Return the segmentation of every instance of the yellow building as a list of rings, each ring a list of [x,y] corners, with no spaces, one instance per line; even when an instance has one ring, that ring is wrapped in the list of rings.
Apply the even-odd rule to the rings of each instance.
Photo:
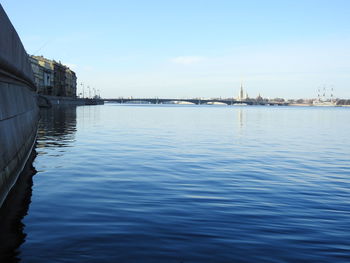
[[[46,95],[68,97],[76,97],[76,82],[77,80],[75,72],[70,69],[66,66],[57,61],[47,59],[42,56],[30,56],[30,59],[35,80],[37,87],[37,91],[39,94]]]

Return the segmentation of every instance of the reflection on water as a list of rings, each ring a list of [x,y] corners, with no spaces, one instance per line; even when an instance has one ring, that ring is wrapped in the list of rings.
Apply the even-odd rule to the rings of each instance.
[[[66,147],[75,139],[76,125],[76,106],[55,106],[49,109],[41,109],[41,118],[39,124],[36,148],[32,153],[24,169],[15,185],[11,191],[2,207],[0,209],[0,262],[19,262],[20,258],[18,250],[21,244],[25,242],[27,234],[25,233],[23,219],[27,215],[32,195],[33,177],[37,172],[33,165],[33,163],[37,154],[46,154],[44,148],[51,147]],[[62,155],[62,153],[57,155]]]
[[[36,262],[263,262],[350,262],[350,178],[350,143],[348,136],[350,109],[328,109],[280,107],[217,107],[213,106],[117,105],[111,104],[97,107],[57,108],[42,112],[35,165],[37,172],[34,181],[29,212],[26,217],[30,198],[18,205],[10,205],[20,212],[17,219],[3,223],[2,252],[13,261]],[[5,244],[6,236],[12,236],[11,242]],[[15,231],[11,230],[10,224],[15,225]]]
[[[237,113],[238,115],[238,119],[239,127],[242,128],[243,128],[243,124],[244,122],[243,117],[243,113],[242,109],[238,109]]]
[[[0,262],[20,262],[18,249],[21,244],[25,242],[26,234],[24,230],[25,225],[22,223],[22,219],[27,215],[29,207],[31,201],[33,180],[32,178],[36,173],[36,171],[32,164],[36,154],[35,149],[33,151],[22,173],[21,173],[17,182],[9,194],[6,200],[0,210]]]
[[[62,105],[60,106],[56,105],[49,109],[41,109],[40,113],[41,117],[38,130],[38,141],[37,148],[52,147],[64,147],[69,146],[69,142],[73,141],[75,140],[76,124],[76,116],[77,106],[72,106]]]

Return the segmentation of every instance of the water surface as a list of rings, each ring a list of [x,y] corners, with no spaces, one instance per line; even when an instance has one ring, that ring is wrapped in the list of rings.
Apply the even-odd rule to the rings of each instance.
[[[284,107],[126,105],[109,104],[102,106],[50,109],[42,113],[37,149],[38,155],[33,164],[38,173],[33,178],[31,203],[27,214],[23,220],[24,243],[16,250],[19,262],[350,262],[350,256],[350,112],[350,108]]]

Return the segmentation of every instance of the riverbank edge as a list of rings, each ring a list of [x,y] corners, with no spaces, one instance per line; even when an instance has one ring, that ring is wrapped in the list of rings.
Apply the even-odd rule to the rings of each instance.
[[[102,105],[104,104],[104,100],[100,99],[80,98],[66,97],[53,96],[43,95],[38,95],[38,101],[39,107],[43,108],[47,108],[52,106],[53,105],[74,105],[78,106],[89,105]]]

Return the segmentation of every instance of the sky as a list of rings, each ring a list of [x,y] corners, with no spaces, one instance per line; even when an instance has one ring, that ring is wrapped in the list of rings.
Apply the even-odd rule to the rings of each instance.
[[[135,97],[183,98],[188,97],[237,97],[241,82],[249,97],[256,97],[259,93],[265,98],[317,98],[317,88],[326,87],[328,93],[333,88],[335,97],[350,99],[350,0],[247,0],[243,1],[229,0],[94,0],[64,0],[56,1],[30,0],[0,0],[2,5],[17,31],[28,53],[60,61],[75,71],[78,78],[78,92],[82,92],[82,86],[101,91],[101,96],[106,98]]]

